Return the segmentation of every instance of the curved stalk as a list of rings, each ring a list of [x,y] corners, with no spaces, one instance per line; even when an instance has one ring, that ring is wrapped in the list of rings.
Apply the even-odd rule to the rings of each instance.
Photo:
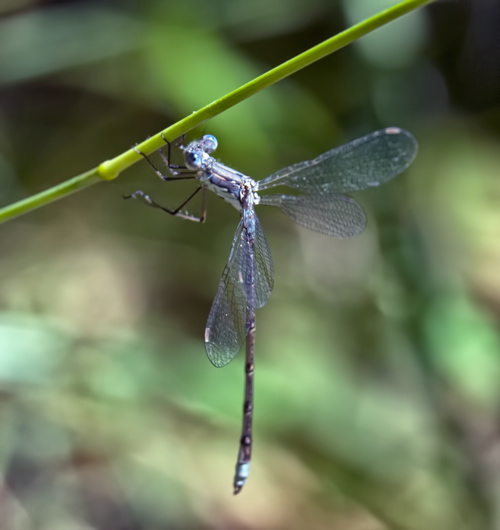
[[[406,0],[355,25],[274,68],[193,113],[139,144],[138,149],[148,155],[164,145],[162,134],[166,140],[173,140],[205,121],[216,116],[224,111],[248,98],[263,89],[283,79],[329,54],[334,52],[388,23],[408,13],[434,1],[435,0]],[[121,172],[140,160],[141,156],[132,149],[130,149],[110,160],[105,161],[95,168],[42,192],[0,209],[0,223],[26,213],[102,180],[111,180],[117,177]]]

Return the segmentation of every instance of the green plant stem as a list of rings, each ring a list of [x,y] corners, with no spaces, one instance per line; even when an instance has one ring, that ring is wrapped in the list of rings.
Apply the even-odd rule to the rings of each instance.
[[[75,192],[98,182],[102,182],[98,172],[98,167],[88,171],[50,188],[44,191],[26,198],[1,209],[0,212],[0,223],[21,215],[54,201],[60,198],[65,197]]]
[[[279,81],[329,54],[334,52],[388,23],[408,13],[434,1],[435,0],[406,0],[369,18],[287,61],[177,122],[163,131],[149,138],[136,147],[148,155],[164,145],[163,137],[168,140],[173,140],[208,119],[212,118],[261,90]],[[121,172],[140,160],[141,156],[131,148],[125,152],[110,160],[101,163],[98,167],[42,192],[0,209],[0,223],[33,210],[101,180],[111,180],[117,177]]]

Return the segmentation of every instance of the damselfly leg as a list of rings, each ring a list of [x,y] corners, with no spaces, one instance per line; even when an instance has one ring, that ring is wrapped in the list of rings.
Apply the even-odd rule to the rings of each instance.
[[[166,144],[167,148],[167,153],[163,152],[163,148],[158,149],[158,153],[162,159],[165,165],[169,170],[171,174],[175,176],[180,174],[182,175],[181,171],[187,171],[189,174],[194,172],[182,164],[172,164],[171,149],[172,142],[179,150],[183,150],[186,134],[183,134],[177,141],[171,142],[164,137],[163,133],[161,133],[161,137]],[[170,179],[163,177],[160,172],[155,169],[159,175],[163,180],[170,180]]]
[[[170,209],[158,203],[142,190],[138,190],[124,197],[124,199],[140,199],[147,205],[159,209],[164,212],[180,218],[196,222],[204,222],[206,218],[207,204],[207,189],[200,186],[184,201],[176,208]],[[162,152],[162,158],[169,171],[173,176],[167,176],[162,174],[147,155],[134,146],[133,149],[144,158],[155,173],[163,180],[167,182],[172,181],[193,180],[197,178],[199,172],[194,172],[184,166],[174,165],[170,164],[170,143],[162,136],[163,140],[167,143],[168,149],[167,156]],[[180,211],[201,191],[202,201],[201,215],[198,217],[188,213]],[[179,169],[186,169],[186,173],[179,175]],[[180,145],[182,145],[183,137],[181,141]]]
[[[204,222],[206,218],[206,210],[207,196],[206,189],[200,186],[179,206],[174,209],[169,209],[161,205],[152,199],[145,193],[141,190],[137,190],[131,194],[123,197],[125,199],[133,198],[134,199],[141,198],[146,205],[159,209],[168,214],[187,220],[198,222]],[[201,190],[202,198],[202,209],[200,217],[197,217],[181,211]]]

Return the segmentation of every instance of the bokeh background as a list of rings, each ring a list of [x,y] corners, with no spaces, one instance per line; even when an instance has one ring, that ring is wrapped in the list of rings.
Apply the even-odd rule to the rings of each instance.
[[[1,226],[0,232],[0,529],[6,530],[326,529],[341,530],[487,530],[500,528],[500,4],[494,0],[438,0],[247,100],[191,133],[191,138],[206,132],[218,135],[220,159],[257,179],[387,125],[409,129],[419,141],[419,155],[409,170],[386,186],[356,194],[368,217],[367,231],[352,240],[336,240],[301,229],[277,210],[263,208],[258,212],[274,257],[276,280],[270,303],[257,313],[255,432],[251,477],[240,496],[232,497],[232,479],[240,432],[243,394],[243,354],[219,371],[207,361],[202,332],[239,218],[234,208],[211,196],[206,224],[185,222],[121,197],[139,188],[172,208],[192,190],[192,183],[163,183],[141,162],[112,182],[99,184]],[[391,0],[225,0],[69,1],[0,0],[0,206],[10,204],[98,165],[266,70],[395,2]]]

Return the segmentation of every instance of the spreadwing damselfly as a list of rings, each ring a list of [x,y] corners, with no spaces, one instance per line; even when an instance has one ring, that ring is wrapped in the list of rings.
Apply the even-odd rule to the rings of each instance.
[[[141,198],[146,204],[184,219],[201,222],[205,220],[207,190],[211,190],[235,207],[239,211],[241,218],[236,230],[231,249],[207,322],[204,335],[207,354],[213,365],[220,367],[230,363],[246,341],[245,388],[242,430],[234,480],[234,494],[239,493],[249,475],[252,445],[255,321],[255,310],[263,307],[269,299],[274,285],[274,271],[271,253],[263,231],[255,212],[255,205],[277,206],[303,227],[331,236],[345,238],[360,234],[367,224],[364,212],[354,199],[345,194],[380,185],[400,174],[410,165],[417,153],[417,141],[408,131],[395,127],[388,127],[328,151],[312,160],[298,163],[282,169],[262,180],[257,181],[221,163],[210,155],[217,149],[217,139],[211,135],[205,135],[200,139],[178,146],[184,154],[185,166],[171,164],[171,145],[168,141],[160,153],[169,171],[169,175],[162,174],[145,154],[139,151],[163,181],[197,179],[200,185],[177,209],[169,209],[160,205],[139,189],[125,198]],[[202,213],[198,218],[182,210],[200,192],[202,196]],[[279,186],[291,188],[301,194],[271,194],[260,196],[262,192]]]

